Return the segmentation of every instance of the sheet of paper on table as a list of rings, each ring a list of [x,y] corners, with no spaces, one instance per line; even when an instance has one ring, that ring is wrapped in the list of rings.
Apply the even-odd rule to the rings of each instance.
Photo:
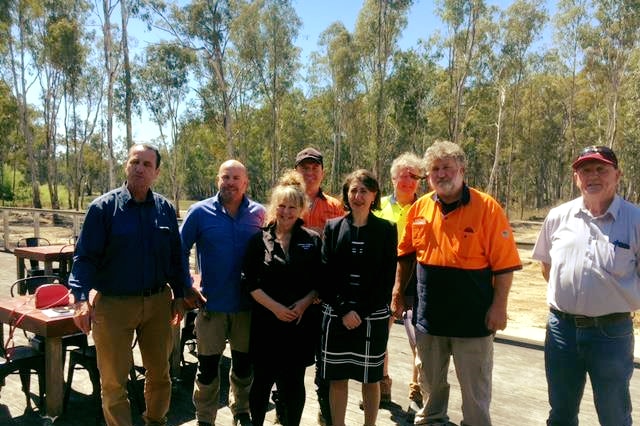
[[[74,310],[72,307],[68,306],[64,306],[62,307],[58,307],[46,309],[42,310],[42,313],[51,318],[58,317],[62,317],[71,316],[74,314]]]

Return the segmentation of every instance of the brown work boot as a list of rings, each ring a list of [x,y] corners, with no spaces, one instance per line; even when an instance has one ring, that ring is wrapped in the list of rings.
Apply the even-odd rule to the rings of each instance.
[[[382,378],[380,382],[380,403],[387,403],[391,402],[391,395],[392,379],[387,375]]]

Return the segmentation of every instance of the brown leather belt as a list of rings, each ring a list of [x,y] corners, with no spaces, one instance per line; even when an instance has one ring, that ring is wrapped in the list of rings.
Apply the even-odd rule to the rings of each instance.
[[[590,328],[613,323],[629,319],[631,315],[627,312],[621,313],[614,313],[601,316],[593,317],[581,315],[576,315],[560,311],[550,307],[550,311],[557,316],[565,320],[574,322],[575,326],[578,328]]]

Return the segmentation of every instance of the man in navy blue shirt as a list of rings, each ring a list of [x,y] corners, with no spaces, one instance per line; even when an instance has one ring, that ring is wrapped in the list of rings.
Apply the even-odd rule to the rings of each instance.
[[[185,291],[192,295],[190,278],[182,258],[182,251],[175,210],[168,200],[149,189],[158,176],[161,157],[156,147],[146,144],[139,144],[131,147],[125,170],[127,179],[124,185],[97,198],[89,206],[76,247],[72,272],[69,282],[76,302],[74,322],[85,333],[93,332],[101,380],[103,411],[107,425],[127,426],[132,424],[126,386],[132,358],[131,344],[135,330],[146,371],[145,395],[146,409],[143,415],[146,425],[166,425],[171,393],[169,370],[169,357],[172,347],[171,324],[181,320],[183,312],[182,304]],[[91,305],[87,300],[91,288],[98,291]]]

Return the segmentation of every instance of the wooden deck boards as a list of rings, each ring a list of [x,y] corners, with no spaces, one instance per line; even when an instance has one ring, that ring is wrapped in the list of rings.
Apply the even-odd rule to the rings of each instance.
[[[517,426],[544,425],[548,410],[543,355],[542,351],[530,347],[496,342],[493,382],[492,418],[494,426]],[[411,356],[403,325],[393,324],[389,343],[390,359],[390,374],[393,380],[393,403],[379,412],[377,426],[406,425],[404,410],[408,407],[408,385],[411,375]],[[37,412],[25,412],[25,403],[18,376],[11,376],[0,392],[0,426],[32,426],[44,423]],[[73,389],[67,412],[54,423],[60,426],[83,426],[95,424],[96,416],[93,401],[90,396],[91,384],[85,371],[80,370],[74,375]],[[184,369],[182,382],[175,387],[169,415],[169,426],[183,425],[196,426],[191,395],[196,366],[192,364]],[[313,382],[313,368],[308,368],[305,380],[307,401],[303,415],[302,426],[316,426],[318,409]],[[0,253],[0,290],[2,294],[8,293],[10,284],[15,278],[15,260],[12,254]],[[357,404],[361,398],[359,383],[350,382],[347,425],[361,425],[364,418]],[[459,425],[461,419],[459,387],[452,362],[450,368],[449,379],[451,387],[449,407],[449,414],[453,423]],[[581,409],[580,426],[598,426],[589,384],[587,385]],[[631,384],[632,401],[635,409],[633,415],[634,424],[640,424],[640,371],[636,369]],[[233,425],[229,408],[225,407],[219,410],[217,426]],[[36,401],[37,378],[33,376],[31,385],[32,399]],[[134,406],[135,425],[143,425],[142,421]],[[272,424],[275,412],[268,412],[266,425]],[[187,353],[187,361],[195,361],[194,357]],[[22,333],[17,332],[18,344]]]
[[[493,425],[498,426],[516,425],[523,426],[544,424],[548,410],[543,355],[542,351],[516,345],[497,342],[495,346],[495,355],[492,411]],[[410,353],[403,327],[397,324],[392,327],[389,347],[391,360],[390,373],[393,380],[393,403],[379,411],[378,426],[397,425],[407,425],[404,409],[408,407],[408,384],[411,372]],[[56,425],[65,426],[95,424],[95,413],[90,395],[91,388],[87,374],[79,370],[75,375],[72,395],[67,413],[56,421]],[[17,377],[11,377],[2,389],[0,400],[0,425],[30,425],[39,424],[40,420],[37,413],[23,413],[25,405]],[[169,425],[196,425],[191,398],[195,365],[188,365],[183,372],[184,381],[177,386],[174,393],[169,418]],[[308,368],[305,380],[307,400],[301,425],[316,425],[318,408],[313,382],[313,368]],[[361,425],[363,421],[362,411],[357,406],[361,398],[359,384],[351,381],[349,389],[349,403],[347,411],[347,425]],[[451,387],[449,410],[451,421],[459,426],[461,419],[459,386],[456,379],[453,362],[450,367],[449,379]],[[598,426],[589,385],[587,385],[581,409],[580,422],[582,426]],[[634,423],[640,424],[640,375],[636,369],[631,385],[632,399],[636,406],[633,416]],[[226,406],[219,410],[217,425],[232,425],[231,412]],[[266,424],[272,424],[275,410],[268,412]],[[34,376],[31,387],[34,399],[38,381]],[[187,361],[195,361],[194,357],[187,353]],[[137,417],[135,425],[143,425],[141,419]]]

